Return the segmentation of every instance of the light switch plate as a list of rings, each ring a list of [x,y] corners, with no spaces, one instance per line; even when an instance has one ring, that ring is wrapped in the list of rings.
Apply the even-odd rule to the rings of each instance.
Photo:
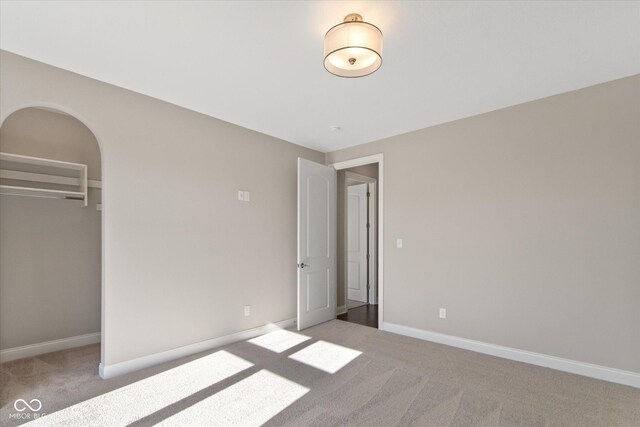
[[[248,191],[244,191],[244,201],[249,202],[250,200],[250,192]]]
[[[403,240],[399,238],[398,238],[396,242],[397,248],[402,248],[403,246]]]
[[[241,190],[238,190],[238,200],[240,201],[244,201],[244,194],[245,192]]]

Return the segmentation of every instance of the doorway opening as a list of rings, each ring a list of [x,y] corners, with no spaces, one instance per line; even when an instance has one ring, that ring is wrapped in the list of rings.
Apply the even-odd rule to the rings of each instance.
[[[0,128],[0,259],[0,294],[11,298],[0,298],[0,362],[39,356],[45,353],[93,344],[95,352],[100,352],[102,313],[102,158],[97,136],[82,122],[73,116],[55,108],[37,106],[20,109],[7,116]]]
[[[382,178],[381,173],[382,155],[378,155],[334,164],[338,172],[337,179],[338,194],[337,209],[337,300],[338,319],[371,327],[378,328],[382,323],[382,286],[381,242],[382,238],[381,227],[381,201]]]

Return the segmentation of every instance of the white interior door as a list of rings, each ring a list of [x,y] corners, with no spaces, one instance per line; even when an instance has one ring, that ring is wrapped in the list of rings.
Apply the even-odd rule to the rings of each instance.
[[[337,175],[334,168],[299,158],[298,165],[298,264],[297,290],[298,298],[297,323],[299,330],[336,318],[336,232]]]
[[[362,302],[367,302],[367,271],[368,267],[367,258],[367,212],[368,200],[367,196],[368,184],[357,184],[348,187],[347,216],[347,295],[348,299]]]

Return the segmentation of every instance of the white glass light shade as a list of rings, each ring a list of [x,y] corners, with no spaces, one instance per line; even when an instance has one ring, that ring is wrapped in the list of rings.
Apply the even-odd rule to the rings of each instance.
[[[324,67],[331,73],[343,77],[361,77],[372,73],[379,69],[382,63],[382,44],[383,36],[381,31],[374,25],[360,21],[348,21],[334,26],[326,33],[324,43]]]

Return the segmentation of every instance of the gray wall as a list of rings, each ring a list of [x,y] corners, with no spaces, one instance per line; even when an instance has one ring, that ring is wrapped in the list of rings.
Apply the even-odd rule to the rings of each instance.
[[[103,164],[104,276],[103,363],[109,365],[233,333],[271,322],[294,318],[296,313],[296,160],[299,156],[323,163],[323,154],[154,99],[2,51],[0,61],[0,107],[3,117],[21,106],[42,101],[72,111],[94,132],[102,149]],[[251,191],[251,203],[237,201],[237,189]],[[243,317],[244,304],[253,306],[251,317]],[[215,97],[215,93],[201,95]]]
[[[82,202],[11,196],[0,196],[0,350],[92,333],[100,332],[101,257],[101,216],[94,206],[100,202],[100,189],[90,189],[88,208]],[[81,122],[69,116],[28,107],[13,114],[0,127],[0,151],[11,153],[87,164],[90,179],[100,180],[100,151],[94,136]]]
[[[640,373],[640,76],[635,76],[327,154],[328,163],[384,152],[384,230],[385,234],[384,321],[398,324]],[[438,319],[438,307],[448,308],[448,319]],[[395,238],[404,238],[404,249],[395,248]]]

